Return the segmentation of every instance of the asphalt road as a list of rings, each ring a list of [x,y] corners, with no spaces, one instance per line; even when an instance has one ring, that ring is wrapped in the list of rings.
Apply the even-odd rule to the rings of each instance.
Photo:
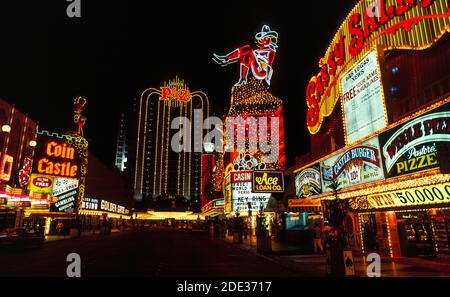
[[[28,276],[65,277],[68,263],[65,258],[71,253],[78,253],[81,258],[81,277],[217,277],[275,277],[300,276],[294,272],[286,269],[275,263],[221,241],[211,241],[204,233],[167,229],[148,229],[146,230],[130,231],[108,235],[97,235],[46,243],[42,248],[22,251],[0,251],[0,276],[5,277]]]

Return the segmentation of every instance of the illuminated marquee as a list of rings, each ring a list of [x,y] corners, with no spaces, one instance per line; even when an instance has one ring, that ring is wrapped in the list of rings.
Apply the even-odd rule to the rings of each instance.
[[[324,118],[330,116],[342,93],[339,83],[342,76],[367,54],[374,46],[378,46],[384,50],[399,49],[423,49],[430,46],[446,32],[450,32],[450,16],[448,0],[377,0],[378,5],[376,16],[365,1],[360,1],[352,10],[334,37],[324,56],[319,62],[320,70],[319,74],[311,78],[306,90],[306,101],[308,108],[306,122],[311,135],[319,132]]]
[[[353,210],[364,210],[387,209],[394,209],[404,207],[418,206],[427,207],[425,206],[432,207],[437,204],[450,203],[450,183],[443,183],[445,184],[440,184],[395,191],[369,195],[365,197],[351,198],[348,203]]]
[[[257,212],[262,209],[266,208],[271,195],[270,193],[254,193],[252,190],[252,171],[242,171],[238,172],[231,172],[231,179],[232,201],[232,212],[247,212],[250,210],[254,212]]]
[[[121,214],[129,214],[129,210],[125,208],[125,207],[105,200],[101,200],[100,206],[100,210],[114,213]]]

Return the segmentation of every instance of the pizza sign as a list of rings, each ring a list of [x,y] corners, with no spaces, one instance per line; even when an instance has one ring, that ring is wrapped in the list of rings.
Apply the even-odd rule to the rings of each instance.
[[[450,142],[450,103],[446,103],[434,109],[412,119],[403,124],[386,131],[380,135],[380,141],[382,144],[382,150],[386,174],[391,177],[427,170],[439,167],[439,153],[446,154],[441,148]]]

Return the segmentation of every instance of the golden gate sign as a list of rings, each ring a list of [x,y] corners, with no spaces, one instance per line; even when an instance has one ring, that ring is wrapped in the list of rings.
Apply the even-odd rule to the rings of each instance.
[[[448,0],[361,0],[352,10],[335,35],[324,56],[319,63],[320,71],[316,76],[312,77],[306,89],[307,115],[307,125],[310,133],[315,134],[319,132],[324,118],[330,116],[342,93],[339,86],[341,77],[346,73],[374,47],[378,47],[385,51],[395,49],[424,49],[429,47],[433,44],[446,32],[450,32],[450,13]],[[377,12],[375,16],[369,5],[370,1],[377,6]]]

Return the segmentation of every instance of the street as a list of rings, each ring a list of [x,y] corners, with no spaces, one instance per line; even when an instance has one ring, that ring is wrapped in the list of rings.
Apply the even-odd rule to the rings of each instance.
[[[18,251],[0,252],[0,277],[13,276],[66,277],[67,255],[71,253],[78,253],[81,258],[81,277],[88,277],[235,277],[283,277],[299,275],[274,263],[245,251],[238,249],[223,241],[212,241],[202,232],[198,233],[172,229],[146,229],[125,232],[108,235],[97,235],[46,243],[41,249]]]

